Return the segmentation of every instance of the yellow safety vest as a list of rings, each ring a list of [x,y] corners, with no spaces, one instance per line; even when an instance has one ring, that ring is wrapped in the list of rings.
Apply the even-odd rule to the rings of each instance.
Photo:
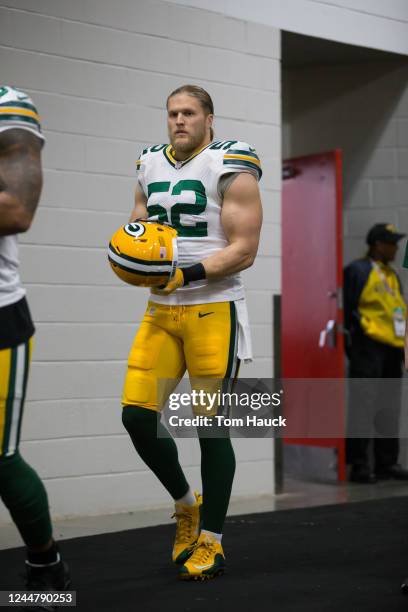
[[[406,319],[406,314],[407,308],[400,291],[400,287],[397,275],[391,267],[380,262],[374,262],[366,283],[359,299],[358,309],[361,316],[360,324],[365,334],[375,340],[400,348],[404,348],[404,337],[401,335],[397,336],[395,331],[394,318],[397,316]]]

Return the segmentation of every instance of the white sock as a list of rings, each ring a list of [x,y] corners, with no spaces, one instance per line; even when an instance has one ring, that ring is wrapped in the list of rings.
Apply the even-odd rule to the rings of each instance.
[[[190,487],[189,489],[185,495],[182,498],[175,500],[176,505],[177,504],[181,504],[185,505],[192,506],[196,504],[196,499],[194,494],[192,491]]]
[[[36,568],[41,568],[53,566],[59,564],[61,560],[59,552],[56,552],[57,556],[56,561],[50,563],[44,564],[38,564],[32,563],[27,560],[25,560],[25,562],[28,566]]]
[[[222,538],[222,534],[220,534],[206,530],[201,530],[200,534],[207,534],[209,535],[220,543],[221,543]]]

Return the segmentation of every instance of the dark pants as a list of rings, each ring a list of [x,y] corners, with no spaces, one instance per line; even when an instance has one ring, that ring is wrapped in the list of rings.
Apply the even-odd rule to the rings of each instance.
[[[374,470],[380,472],[397,463],[399,450],[399,439],[398,435],[401,400],[401,383],[403,350],[373,340],[362,334],[354,337],[350,353],[349,376],[349,403],[348,436],[346,444],[347,463],[357,466],[369,466],[369,457],[368,453],[370,441],[373,440]]]

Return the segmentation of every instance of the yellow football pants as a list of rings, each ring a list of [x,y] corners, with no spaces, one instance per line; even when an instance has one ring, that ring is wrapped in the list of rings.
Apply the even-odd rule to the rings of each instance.
[[[30,362],[32,349],[32,339],[13,348],[3,349],[0,350],[0,456],[10,456],[14,454],[18,448],[20,437],[24,403]]]
[[[222,302],[205,304],[168,306],[149,301],[146,311],[130,351],[122,401],[123,405],[135,405],[157,411],[161,410],[187,369],[193,389],[219,390],[222,379],[232,380],[237,376],[239,364],[237,357],[237,324],[235,302]],[[204,412],[210,416],[213,412]]]

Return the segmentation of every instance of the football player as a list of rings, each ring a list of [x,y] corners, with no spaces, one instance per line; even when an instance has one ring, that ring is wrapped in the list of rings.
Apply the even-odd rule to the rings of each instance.
[[[0,495],[20,533],[27,548],[26,573],[26,583],[29,590],[65,590],[69,584],[68,569],[62,561],[53,537],[47,495],[44,486],[34,469],[25,462],[19,452],[19,445],[25,396],[31,355],[34,327],[19,275],[18,242],[17,235],[29,229],[39,201],[42,185],[41,151],[44,141],[37,111],[32,101],[23,91],[8,86],[0,87]],[[34,609],[55,610],[52,606],[43,608],[39,606]]]
[[[172,556],[174,562],[181,565],[180,576],[185,579],[210,579],[224,571],[225,559],[221,542],[223,526],[228,507],[235,469],[235,456],[229,436],[218,438],[200,435],[203,496],[192,492],[180,465],[175,443],[157,417],[167,398],[187,369],[190,379],[232,380],[237,374],[240,359],[251,360],[251,350],[243,284],[239,273],[253,264],[257,251],[262,218],[262,213],[258,181],[261,176],[260,162],[254,148],[239,140],[213,141],[214,108],[209,94],[199,86],[185,85],[172,92],[167,99],[167,122],[170,143],[146,148],[137,163],[138,177],[134,208],[130,220],[145,219],[167,223],[177,230],[178,266],[172,279],[162,289],[154,289],[130,352],[123,396],[123,422],[138,453],[155,474],[175,501],[176,535]],[[172,379],[163,392],[158,391],[159,379]]]

